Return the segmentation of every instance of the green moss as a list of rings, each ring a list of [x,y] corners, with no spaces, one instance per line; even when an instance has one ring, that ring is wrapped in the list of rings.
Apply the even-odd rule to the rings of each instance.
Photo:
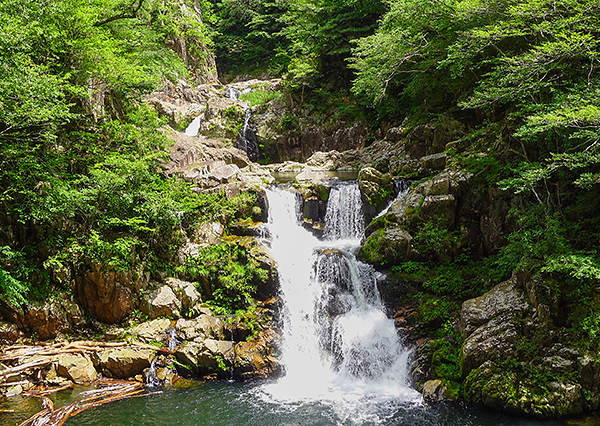
[[[374,265],[385,266],[391,266],[399,263],[399,255],[395,248],[391,245],[391,241],[384,237],[385,229],[380,229],[370,235],[363,247],[358,251],[358,258],[363,261]]]
[[[454,381],[458,381],[461,379],[460,362],[460,344],[456,343],[452,343],[446,339],[439,339],[432,343],[434,350],[432,357],[432,370],[436,377],[442,379]]]

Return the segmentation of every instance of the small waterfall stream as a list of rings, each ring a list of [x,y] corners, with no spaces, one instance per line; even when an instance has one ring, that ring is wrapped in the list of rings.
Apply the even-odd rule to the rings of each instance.
[[[189,136],[195,137],[198,136],[200,129],[203,117],[203,114],[201,114],[192,120],[192,121],[185,130],[184,133]]]
[[[259,141],[255,129],[252,127],[251,122],[253,115],[252,109],[248,108],[245,113],[243,124],[236,141],[236,147],[246,152],[250,161],[257,161],[260,157]]]
[[[336,184],[331,190],[326,215],[325,240],[320,240],[303,228],[299,214],[300,199],[297,194],[280,188],[268,189],[269,210],[269,227],[273,238],[271,249],[279,265],[281,294],[284,304],[282,363],[285,369],[285,376],[276,383],[264,387],[264,392],[274,400],[292,403],[315,402],[331,404],[343,416],[381,416],[381,407],[390,403],[421,403],[420,395],[409,386],[407,367],[409,352],[402,346],[392,321],[386,317],[377,287],[377,274],[371,266],[359,262],[354,255],[365,232],[360,194],[357,183]]]

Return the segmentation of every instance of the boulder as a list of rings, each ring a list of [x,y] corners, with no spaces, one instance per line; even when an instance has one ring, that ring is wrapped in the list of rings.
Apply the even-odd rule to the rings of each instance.
[[[463,344],[461,361],[463,374],[466,374],[489,360],[497,362],[514,356],[517,345],[522,338],[522,334],[519,322],[520,318],[512,313],[506,313],[495,317],[473,331]]]
[[[150,367],[151,361],[154,357],[154,351],[150,349],[118,348],[113,349],[107,349],[99,354],[97,364],[103,375],[114,378],[123,379],[130,378],[143,373],[144,369]]]
[[[462,306],[460,318],[460,327],[463,334],[466,337],[470,336],[477,328],[487,323],[500,315],[518,312],[521,313],[529,309],[530,305],[526,296],[517,281],[517,277],[513,276],[510,280],[500,283],[491,290],[479,297],[465,301]]]
[[[218,339],[224,337],[224,324],[222,318],[204,314],[194,319],[181,319],[176,322],[175,327],[183,336],[185,340],[201,342],[209,338]]]
[[[488,361],[477,369],[473,370],[464,382],[464,396],[468,402],[512,414],[526,414],[533,417],[547,418],[580,414],[583,410],[585,405],[583,393],[580,385],[569,381],[559,382],[553,381],[544,384],[544,390],[540,390],[539,386],[529,380],[520,378],[516,373],[500,368],[495,362]]]
[[[202,342],[185,342],[177,348],[175,355],[178,361],[185,365],[190,366],[196,375],[207,375],[216,374],[219,376],[224,377],[229,374],[229,367],[233,358],[233,343],[229,341],[224,341],[209,339]]]
[[[439,401],[439,393],[441,389],[442,385],[442,381],[439,379],[430,380],[426,381],[423,385],[423,397],[428,400],[435,401]]]
[[[158,287],[143,296],[140,305],[140,309],[152,319],[159,317],[174,317],[176,318],[181,316],[182,302],[177,297],[171,287],[167,285],[159,285]]]
[[[419,159],[421,168],[422,170],[421,174],[429,174],[433,172],[438,171],[444,170],[446,166],[447,156],[446,152],[440,152],[442,153],[433,154],[422,157]]]
[[[451,194],[444,195],[429,195],[424,198],[420,206],[419,217],[422,220],[431,220],[436,222],[438,226],[448,229],[454,229],[457,203],[456,198]]]
[[[388,228],[380,229],[370,235],[364,245],[359,251],[358,255],[359,259],[377,266],[381,266],[390,267],[406,261],[415,260],[420,256],[415,252],[412,242],[413,239],[409,232],[399,227],[390,227]]]
[[[148,343],[153,342],[165,342],[165,337],[169,329],[172,328],[172,321],[165,318],[161,318],[139,324],[139,325],[129,331],[131,335],[136,337],[140,341]]]
[[[176,296],[181,302],[182,307],[184,312],[189,313],[197,304],[201,303],[201,296],[197,289],[195,284],[191,282],[184,281],[174,278],[166,278],[166,284],[172,289]]]
[[[234,361],[234,374],[237,379],[247,379],[257,377],[268,377],[281,372],[281,367],[274,356],[274,347],[276,338],[276,334],[271,330],[264,330],[256,337],[249,341],[236,343],[234,347],[235,358]]]
[[[65,377],[78,384],[81,384],[93,382],[97,378],[98,374],[90,358],[86,356],[77,354],[61,354],[57,360],[57,371],[58,375]]]
[[[388,201],[394,194],[394,183],[391,175],[387,173],[382,173],[371,167],[367,167],[359,170],[358,178],[360,189],[362,193],[370,204],[376,206],[382,206],[384,202]]]
[[[319,151],[310,156],[306,161],[307,166],[316,167],[323,170],[337,170],[343,168],[349,168],[342,160],[342,156],[339,151],[334,150],[325,152]]]

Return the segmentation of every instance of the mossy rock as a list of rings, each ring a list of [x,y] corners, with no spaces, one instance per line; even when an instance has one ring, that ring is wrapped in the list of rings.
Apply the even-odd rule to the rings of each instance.
[[[527,415],[539,418],[547,418],[576,415],[583,412],[585,404],[584,392],[579,384],[568,381],[555,381],[539,383],[529,378],[524,377],[508,368],[502,368],[489,360],[478,368],[471,371],[464,382],[464,398],[469,403],[512,414]],[[529,365],[527,369],[535,369],[535,365]]]
[[[360,260],[372,264],[376,266],[387,267],[398,265],[405,261],[414,260],[416,254],[412,248],[412,237],[409,232],[403,229],[402,228],[383,228],[378,230],[370,235],[365,244],[359,251],[358,256]]]

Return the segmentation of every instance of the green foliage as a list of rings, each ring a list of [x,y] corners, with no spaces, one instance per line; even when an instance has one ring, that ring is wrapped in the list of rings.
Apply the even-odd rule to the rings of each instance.
[[[280,74],[285,68],[289,60],[288,48],[289,42],[282,32],[285,25],[281,18],[287,9],[287,2],[280,0],[267,1],[261,0],[212,0],[215,19],[213,25],[218,68],[221,75],[233,75],[245,73],[256,74],[267,72],[274,74]]]
[[[29,289],[26,284],[13,278],[10,273],[0,268],[0,294],[6,297],[9,302],[15,304],[21,304],[26,303],[26,297]]]
[[[294,0],[287,3],[287,8],[282,20],[287,24],[283,31],[290,41],[294,59],[291,63],[290,72],[294,79],[312,77],[323,75],[339,87],[349,83],[350,73],[344,60],[350,55],[351,41],[359,37],[370,34],[375,28],[377,20],[385,11],[384,1],[376,0],[363,1],[355,0]]]
[[[460,381],[461,377],[461,370],[460,366],[461,354],[461,348],[462,338],[457,341],[452,341],[447,338],[443,338],[431,342],[430,345],[433,352],[431,360],[433,373],[435,374],[437,378],[452,381]]]
[[[288,113],[284,113],[281,118],[280,123],[281,128],[285,131],[294,130],[298,128],[299,126],[299,119],[296,115]]]
[[[200,283],[200,288],[214,311],[219,314],[232,313],[240,309],[245,309],[251,305],[259,284],[268,279],[268,271],[262,269],[257,261],[249,255],[243,247],[234,242],[226,242],[221,244],[200,248],[197,255],[187,258],[185,264],[175,269],[179,274],[186,279]]]
[[[240,99],[249,101],[252,106],[263,105],[282,96],[281,92],[277,91],[270,91],[258,89],[259,90],[252,90],[251,92],[240,95]]]
[[[447,299],[434,297],[432,298],[427,298],[419,308],[419,313],[421,321],[430,329],[437,329],[448,321],[453,320],[457,311],[457,305]]]
[[[518,229],[509,236],[509,244],[502,248],[497,263],[500,267],[506,270],[511,270],[515,268],[521,270],[536,270],[544,266],[547,260],[560,258],[572,250],[566,237],[566,231],[558,214],[548,217],[541,206],[535,206],[525,210],[513,211],[512,214],[517,216],[517,223]]]

